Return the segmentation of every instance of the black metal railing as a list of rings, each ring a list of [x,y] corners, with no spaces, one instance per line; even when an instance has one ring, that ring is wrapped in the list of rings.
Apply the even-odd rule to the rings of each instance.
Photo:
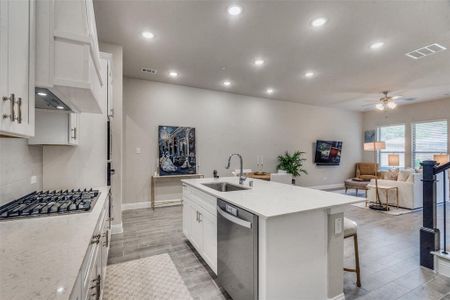
[[[423,168],[423,225],[420,230],[420,264],[425,267],[432,269],[434,269],[434,260],[431,252],[440,250],[440,232],[437,226],[437,195],[436,191],[437,175],[443,173],[443,225],[443,242],[442,249],[443,253],[447,253],[446,220],[446,214],[447,188],[446,170],[450,169],[450,163],[439,165],[434,161],[428,160],[430,161],[423,161],[421,164]]]

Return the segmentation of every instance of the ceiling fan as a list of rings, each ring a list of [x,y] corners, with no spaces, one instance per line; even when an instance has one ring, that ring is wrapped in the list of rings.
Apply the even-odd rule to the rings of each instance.
[[[380,98],[379,100],[380,102],[375,106],[378,110],[382,111],[390,109],[392,110],[396,108],[397,107],[397,103],[394,100],[392,96],[388,96],[389,91],[383,91],[384,97]]]

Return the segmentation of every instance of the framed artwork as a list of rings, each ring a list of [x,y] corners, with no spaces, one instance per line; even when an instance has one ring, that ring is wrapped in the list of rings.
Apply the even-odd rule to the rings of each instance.
[[[159,176],[191,174],[196,174],[196,153],[195,132],[195,128],[189,127],[167,126],[158,126],[159,162]]]
[[[367,130],[366,132],[365,130],[364,137],[364,143],[371,143],[376,141],[376,130]]]

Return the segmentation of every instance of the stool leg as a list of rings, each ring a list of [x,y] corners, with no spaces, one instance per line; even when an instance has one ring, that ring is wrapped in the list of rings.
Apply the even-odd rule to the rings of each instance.
[[[356,284],[358,287],[361,287],[360,272],[359,255],[358,245],[357,234],[356,234],[353,236],[354,242],[355,262],[356,264],[356,275],[357,279]]]

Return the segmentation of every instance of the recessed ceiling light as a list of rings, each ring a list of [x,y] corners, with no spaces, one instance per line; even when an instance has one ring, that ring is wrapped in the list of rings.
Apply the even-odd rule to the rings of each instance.
[[[177,78],[179,74],[175,71],[170,71],[169,74],[169,76],[173,78]]]
[[[147,31],[143,31],[145,32],[142,32],[142,36],[147,39],[152,39],[156,36],[151,32]]]
[[[382,48],[384,46],[384,42],[378,41],[373,43],[370,46],[370,48],[374,50]]]
[[[264,65],[265,61],[262,59],[258,58],[254,60],[254,65],[256,66],[260,66]]]
[[[311,78],[315,76],[315,73],[311,71],[306,72],[304,75],[306,78]]]
[[[229,7],[228,8],[228,14],[233,16],[237,16],[241,14],[242,12],[242,7],[237,5],[233,5]]]
[[[274,93],[274,89],[272,88],[267,88],[266,90],[266,94],[270,95]]]
[[[326,24],[327,20],[326,18],[322,17],[318,18],[317,18],[312,21],[311,24],[314,27],[320,27]]]
[[[64,106],[61,106],[59,105],[55,107],[59,110],[63,110],[64,108]]]
[[[47,96],[47,93],[43,92],[39,92],[37,93],[39,96],[43,96],[43,97]]]
[[[226,79],[223,83],[224,86],[229,87],[231,85],[231,81],[227,80]]]

